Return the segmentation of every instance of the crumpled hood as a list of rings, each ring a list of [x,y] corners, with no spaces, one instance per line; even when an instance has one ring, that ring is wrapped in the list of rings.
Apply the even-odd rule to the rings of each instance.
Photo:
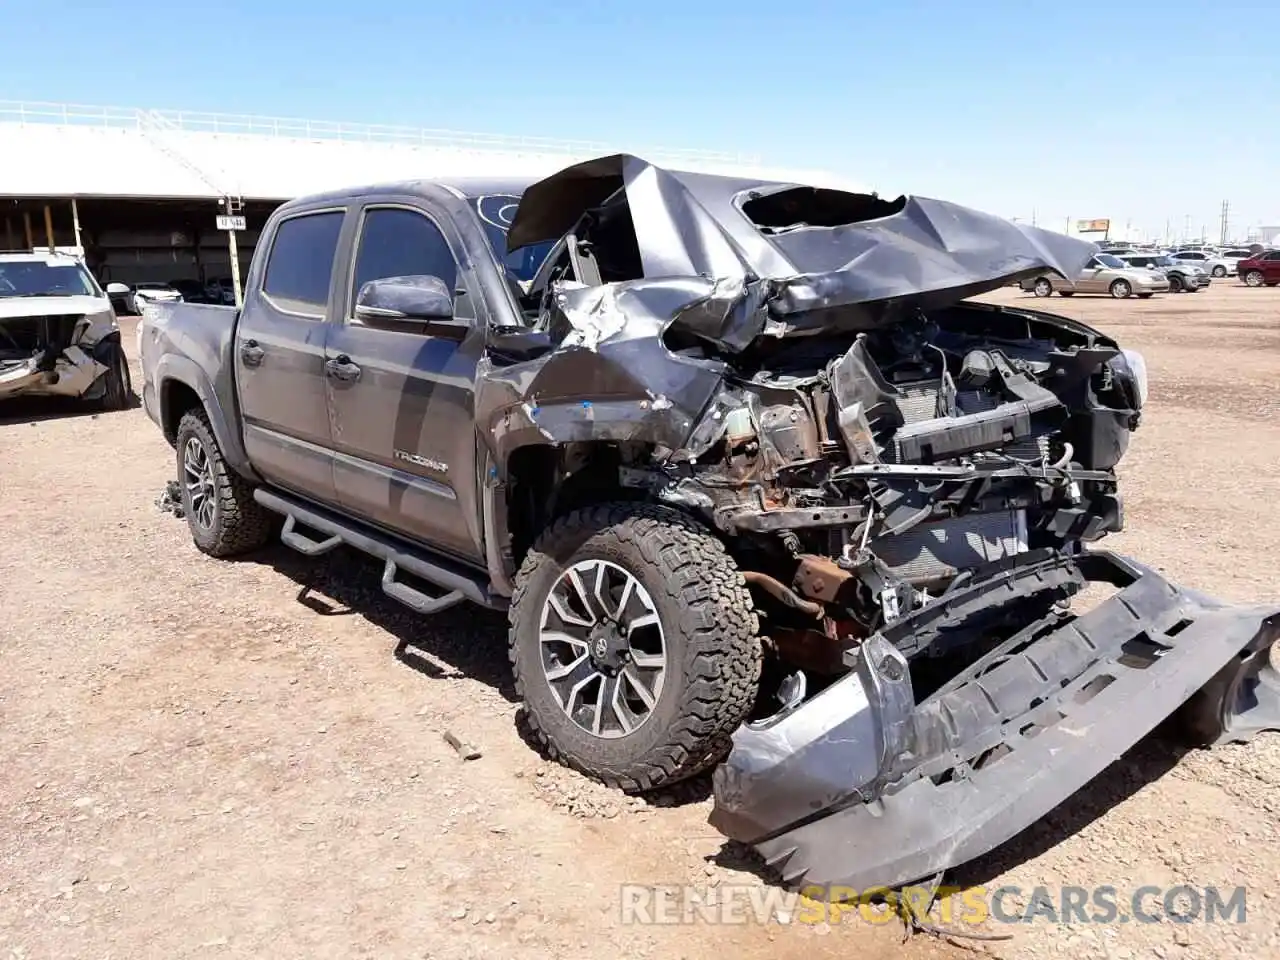
[[[111,309],[110,302],[107,298],[99,298],[88,296],[5,297],[0,295],[0,321],[12,318],[83,314],[89,315],[104,313]]]
[[[666,170],[634,156],[620,154],[576,164],[530,186],[523,195],[508,234],[508,250],[559,238],[574,227],[583,213],[625,189],[646,280],[699,277],[718,288],[739,287],[745,298],[764,305],[762,309],[734,310],[732,322],[709,324],[706,309],[672,318],[688,332],[730,349],[742,349],[757,336],[859,329],[879,324],[891,306],[938,307],[1047,270],[1074,278],[1097,249],[1095,244],[942,201],[913,196],[886,202],[876,197],[793,184]],[[852,221],[815,226],[842,209],[853,211]],[[768,217],[746,213],[760,197],[772,207]],[[785,210],[794,209],[797,226],[776,218]],[[777,224],[764,227],[751,216]]]

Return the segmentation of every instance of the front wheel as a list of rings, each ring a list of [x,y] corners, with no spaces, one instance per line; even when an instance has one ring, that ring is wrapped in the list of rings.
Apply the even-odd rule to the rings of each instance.
[[[1255,270],[1246,271],[1244,278],[1244,282],[1247,286],[1254,287],[1259,287],[1263,285],[1264,278],[1262,272]]]
[[[1168,276],[1169,286],[1169,293],[1181,293],[1184,289],[1184,282],[1180,275],[1172,274]]]
[[[1122,299],[1127,298],[1132,294],[1132,289],[1128,281],[1121,279],[1116,279],[1110,286],[1109,290],[1110,294],[1113,298]]]
[[[201,411],[190,411],[181,418],[176,436],[177,470],[182,505],[194,544],[203,552],[214,557],[227,557],[247,552],[265,545],[271,535],[273,515],[254,500],[251,486],[228,466],[222,455],[206,415]]]
[[[122,345],[118,341],[114,340],[106,345],[99,360],[108,368],[104,376],[104,392],[98,402],[101,408],[106,411],[115,411],[128,409],[132,404],[134,398],[128,361]]]
[[[1052,285],[1048,279],[1042,277],[1037,279],[1033,285],[1033,293],[1038,297],[1047,297],[1051,295],[1053,291]]]
[[[746,718],[755,701],[763,658],[757,618],[742,574],[716,538],[679,512],[663,507],[618,503],[582,509],[560,518],[542,534],[521,565],[509,613],[509,651],[518,695],[523,699],[530,730],[552,757],[606,784],[634,793],[689,778],[725,756],[731,732]]]

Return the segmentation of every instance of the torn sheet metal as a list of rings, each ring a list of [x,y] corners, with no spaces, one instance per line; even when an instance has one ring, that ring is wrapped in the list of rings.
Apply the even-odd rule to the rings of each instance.
[[[1231,606],[1173,585],[1137,562],[1098,551],[1071,560],[1083,579],[1112,582],[1121,592],[1079,617],[1052,614],[1028,626],[917,705],[901,648],[891,640],[919,633],[915,619],[936,620],[939,602],[900,621],[847,656],[853,671],[794,711],[738,730],[730,758],[715,772],[715,806],[710,822],[729,837],[752,844],[792,885],[891,889],[972,860],[1018,834],[1081,788],[1176,710],[1203,743],[1245,738],[1258,730],[1280,728],[1273,663],[1280,638],[1280,608]],[[1011,593],[1032,594],[1048,568],[1062,566],[1062,557],[1024,566],[1020,585],[990,594],[990,605],[1007,604]],[[956,596],[949,610],[963,615],[966,597]]]
[[[667,283],[651,297],[643,280],[637,284],[596,287],[567,287],[557,292],[550,334],[541,334],[545,345],[524,362],[501,363],[502,342],[481,362],[476,411],[482,438],[491,445],[494,463],[505,464],[511,451],[528,443],[567,443],[596,440],[626,442],[636,441],[652,445],[660,458],[682,449],[697,420],[722,381],[725,366],[720,362],[674,354],[660,339],[673,303],[683,302],[690,295]],[[702,291],[702,280],[689,280],[696,293]],[[527,340],[535,335],[519,332],[513,336]]]
[[[560,238],[588,211],[623,190],[627,200],[647,282],[670,277],[715,278],[716,296],[707,290],[707,310],[691,302],[671,312],[674,329],[740,351],[758,336],[868,329],[897,316],[903,306],[938,307],[1044,270],[1074,277],[1097,249],[1094,244],[938,200],[903,196],[894,201],[807,186],[665,170],[634,156],[619,154],[574,165],[527,188],[508,233],[508,250]],[[847,223],[831,215],[830,210],[847,210]]]
[[[23,396],[55,396],[80,397],[87,393],[97,379],[107,372],[107,368],[78,346],[68,346],[50,365],[42,354],[22,360],[0,360],[0,398]]]

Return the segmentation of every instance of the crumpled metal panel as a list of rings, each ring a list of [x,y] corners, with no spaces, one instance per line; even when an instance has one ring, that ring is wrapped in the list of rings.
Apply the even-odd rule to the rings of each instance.
[[[20,361],[0,361],[0,398],[22,396],[54,396],[77,397],[84,395],[98,378],[107,372],[107,368],[79,346],[73,345],[68,347],[59,355],[51,369],[42,368],[42,356],[36,356]]]
[[[730,350],[742,350],[758,336],[864,329],[892,317],[903,306],[939,307],[1045,270],[1074,277],[1096,250],[1096,245],[1047,230],[1016,223],[952,203],[920,197],[902,197],[899,211],[871,220],[832,227],[812,226],[766,234],[740,208],[745,197],[805,186],[666,170],[635,156],[620,154],[574,165],[530,186],[523,196],[508,234],[509,250],[564,236],[585,212],[625,189],[647,282],[673,277],[706,278],[707,294],[671,314],[672,326]]]

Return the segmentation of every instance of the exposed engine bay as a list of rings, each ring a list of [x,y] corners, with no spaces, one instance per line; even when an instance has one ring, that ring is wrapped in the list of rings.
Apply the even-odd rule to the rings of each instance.
[[[946,592],[959,578],[990,564],[1043,548],[1071,553],[1123,526],[1114,470],[1138,421],[1147,386],[1143,361],[1100,335],[1051,318],[975,304],[957,304],[841,339],[814,337],[774,346],[749,379],[728,378],[705,422],[719,433],[704,453],[646,477],[660,498],[696,502],[730,538],[750,581],[760,588],[762,606],[786,638],[778,652],[812,671],[843,673],[843,654],[863,639]],[[1027,610],[1004,610],[1015,621]]]
[[[88,326],[83,316],[72,315],[8,319],[0,320],[0,396],[42,395],[83,396],[107,369],[80,342],[80,336]]]

